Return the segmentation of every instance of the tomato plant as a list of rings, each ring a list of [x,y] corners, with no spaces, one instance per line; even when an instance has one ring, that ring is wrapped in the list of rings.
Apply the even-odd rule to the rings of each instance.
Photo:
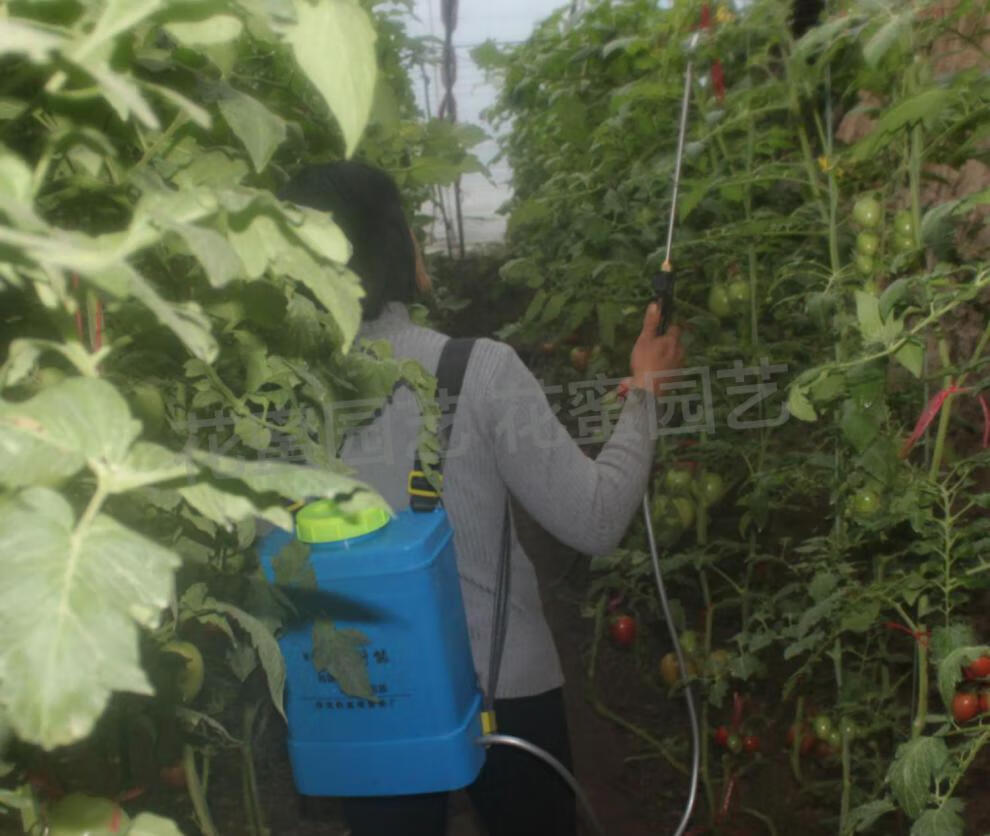
[[[693,86],[672,261],[679,271],[678,312],[691,331],[686,367],[705,370],[713,390],[661,428],[656,448],[659,474],[682,455],[680,439],[692,439],[694,520],[680,525],[673,504],[683,489],[662,479],[652,485],[652,508],[678,627],[698,632],[700,717],[708,728],[739,686],[766,706],[759,731],[765,742],[795,724],[787,759],[799,793],[814,784],[840,833],[866,829],[900,809],[917,829],[962,834],[960,782],[984,742],[973,726],[947,731],[932,703],[951,704],[964,670],[984,653],[977,637],[988,497],[979,392],[987,361],[988,248],[973,237],[982,226],[982,177],[982,151],[969,138],[969,117],[983,124],[988,82],[946,67],[943,38],[963,22],[962,12],[883,11],[865,2],[844,3],[796,40],[784,4],[756,1],[712,29],[695,65],[720,59],[727,87],[724,99],[706,83]],[[502,145],[517,185],[510,207],[510,254],[541,277],[528,312],[505,328],[533,334],[582,327],[616,335],[624,306],[650,298],[647,275],[665,249],[656,196],[669,190],[677,124],[655,114],[680,107],[684,40],[697,24],[695,8],[661,9],[636,1],[590,7],[574,20],[552,15],[525,44],[488,52],[488,66],[502,84],[494,115],[512,126]],[[594,559],[589,601],[620,585],[636,602],[640,618],[663,629],[643,527],[636,521],[615,553]],[[718,816],[718,759],[708,761],[709,818]],[[767,803],[779,831],[797,830],[786,809]],[[715,672],[711,649],[732,639],[731,658]],[[815,735],[813,704],[829,707],[830,728]],[[920,765],[936,761],[947,765],[938,779]],[[800,758],[817,750],[825,757],[820,763]],[[705,491],[704,473],[721,480]]]

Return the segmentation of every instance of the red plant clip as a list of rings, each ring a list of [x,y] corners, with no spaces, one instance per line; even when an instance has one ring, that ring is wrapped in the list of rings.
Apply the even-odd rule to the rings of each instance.
[[[918,641],[923,647],[927,648],[930,640],[930,631],[924,630],[913,631],[901,624],[896,622],[885,622],[884,626],[889,629],[902,632]]]
[[[710,74],[713,90],[719,102],[723,101],[725,96],[726,88],[723,68],[720,60],[716,57],[713,62],[711,67]],[[710,30],[714,27],[711,14],[709,2],[702,5],[700,20],[698,28]]]
[[[922,436],[940,411],[946,399],[951,395],[967,391],[966,389],[954,385],[950,385],[933,396],[920,415],[913,431],[909,438],[905,441],[899,453],[899,457],[903,459],[907,457],[913,447]]]

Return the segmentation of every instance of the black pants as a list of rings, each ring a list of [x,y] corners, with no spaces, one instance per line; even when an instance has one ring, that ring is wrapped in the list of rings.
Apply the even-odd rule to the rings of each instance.
[[[576,836],[576,803],[572,792],[552,768],[530,754],[509,746],[490,746],[480,777],[466,790],[490,836]],[[344,816],[354,836],[445,836],[448,793],[342,799]],[[547,751],[571,769],[571,754],[562,691],[556,689],[533,697],[497,700],[495,706],[499,733],[520,737]]]

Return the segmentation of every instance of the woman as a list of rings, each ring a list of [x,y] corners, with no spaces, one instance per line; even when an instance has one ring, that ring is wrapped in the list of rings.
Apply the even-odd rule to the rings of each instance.
[[[630,389],[612,436],[595,460],[588,458],[558,422],[539,383],[508,345],[485,339],[476,341],[467,366],[444,465],[444,503],[451,520],[474,661],[483,691],[487,690],[495,579],[501,553],[505,503],[510,493],[552,536],[585,554],[606,554],[617,546],[646,489],[653,453],[650,401],[657,375],[680,367],[682,352],[676,326],[663,337],[656,334],[660,311],[650,305],[630,357]],[[366,293],[361,337],[389,341],[398,357],[412,358],[433,373],[446,336],[411,323],[406,306],[428,283],[393,180],[379,170],[351,161],[304,168],[282,191],[283,199],[331,213],[354,246],[350,266],[361,279]],[[520,736],[542,747],[570,768],[570,749],[563,702],[561,665],[542,610],[535,572],[512,527],[509,611],[495,704],[499,733]],[[531,755],[504,747],[491,747],[481,774],[468,792],[491,836],[575,836],[575,800],[562,779]],[[361,479],[374,486],[395,509],[408,505],[406,487],[418,430],[413,394],[401,386],[374,420],[348,438],[340,454]],[[443,836],[446,818],[446,793],[417,796],[345,799],[342,806],[353,836]]]

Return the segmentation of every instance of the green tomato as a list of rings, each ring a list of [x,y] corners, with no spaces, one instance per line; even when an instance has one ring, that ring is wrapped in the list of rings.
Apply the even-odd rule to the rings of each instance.
[[[683,528],[689,528],[693,525],[695,518],[695,511],[694,506],[689,499],[682,497],[675,497],[673,500],[673,505],[680,523]]]
[[[682,651],[687,655],[692,656],[696,654],[698,650],[698,639],[697,634],[693,631],[688,630],[683,632],[679,638]]]
[[[858,734],[858,729],[855,723],[849,719],[845,718],[841,720],[839,727],[840,734],[848,740],[852,740],[856,738]]]
[[[900,210],[895,215],[893,222],[894,235],[913,240],[915,229],[912,214],[906,210]]]
[[[64,797],[51,807],[48,816],[48,836],[108,836],[112,834],[126,832],[130,823],[129,817],[118,805],[109,799],[90,796],[80,793],[72,793]]]
[[[196,645],[186,641],[174,640],[165,644],[162,648],[164,652],[174,654],[182,657],[184,663],[176,678],[176,685],[182,701],[187,703],[193,700],[199,693],[204,682],[205,670],[203,657]]]
[[[904,236],[899,233],[894,235],[893,243],[895,252],[902,253],[908,253],[913,252],[916,248],[916,244],[913,235]]]
[[[731,305],[738,310],[742,310],[748,306],[751,297],[750,286],[748,282],[740,279],[728,283],[727,291]]]
[[[721,319],[728,318],[732,312],[732,307],[729,295],[725,285],[717,283],[711,287],[708,297],[708,307],[711,312]]]
[[[837,750],[841,749],[842,743],[842,732],[837,728],[833,728],[825,739],[829,744],[832,747]]]
[[[875,267],[874,260],[872,256],[857,252],[855,255],[854,262],[857,269],[862,275],[872,275]]]
[[[833,730],[831,719],[826,715],[819,715],[814,718],[813,725],[815,735],[821,740],[828,740]]]
[[[695,492],[702,504],[706,506],[710,506],[720,500],[724,494],[725,490],[723,479],[718,474],[710,472],[704,472],[695,483]]]
[[[853,217],[856,223],[867,228],[871,228],[876,227],[879,222],[882,210],[880,203],[872,196],[863,196],[856,201],[853,208]]]
[[[867,517],[875,515],[879,509],[880,505],[880,498],[876,491],[868,488],[864,488],[856,493],[853,499],[853,510],[856,515],[863,517]]]
[[[865,231],[858,233],[856,241],[856,248],[858,253],[869,256],[873,256],[879,250],[879,237],[874,233]]]
[[[726,746],[732,753],[737,754],[742,751],[743,743],[741,735],[733,733],[735,734],[730,734],[726,742]]]
[[[666,472],[664,482],[667,490],[676,494],[686,494],[689,490],[692,481],[692,477],[689,471],[683,469],[671,468]]]

